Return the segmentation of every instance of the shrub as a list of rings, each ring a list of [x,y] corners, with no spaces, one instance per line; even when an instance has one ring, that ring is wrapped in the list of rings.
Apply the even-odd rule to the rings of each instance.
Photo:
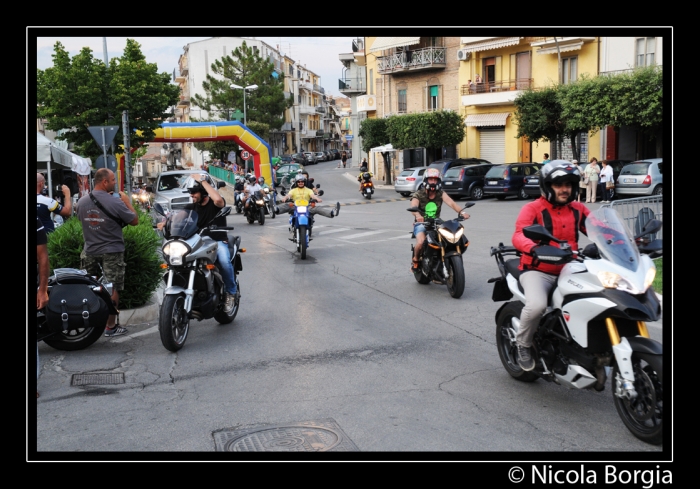
[[[125,246],[124,258],[126,264],[124,290],[120,292],[120,308],[129,309],[144,305],[151,297],[162,279],[161,260],[158,250],[161,244],[161,239],[153,229],[150,216],[137,207],[140,223],[136,226],[126,226],[123,230]],[[84,244],[81,221],[76,217],[71,217],[55,230],[48,235],[48,250],[51,268],[80,268],[80,254],[83,250]]]

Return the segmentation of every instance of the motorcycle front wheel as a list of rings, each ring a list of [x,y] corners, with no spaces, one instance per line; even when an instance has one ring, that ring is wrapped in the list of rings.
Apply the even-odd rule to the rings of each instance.
[[[270,218],[274,219],[276,217],[276,213],[273,204],[270,204],[269,207]]]
[[[643,441],[655,445],[662,444],[663,426],[663,397],[662,380],[652,365],[640,358],[637,354],[632,354],[632,361],[635,380],[634,385],[638,397],[632,399],[616,396],[617,386],[622,380],[617,362],[613,368],[612,382],[613,386],[613,400],[618,413],[626,427],[631,431],[634,436]]]
[[[456,299],[460,298],[463,294],[465,286],[465,275],[463,263],[461,255],[457,256],[451,256],[446,259],[445,263],[448,273],[446,280],[448,291],[452,297]]]
[[[260,208],[259,211],[259,216],[258,220],[260,225],[264,225],[265,219],[265,212],[264,208]]]
[[[301,225],[298,229],[298,248],[300,253],[301,259],[306,259],[307,251],[307,242],[308,238],[307,236],[308,232],[307,230],[307,226]]]
[[[512,318],[520,318],[523,306],[520,301],[508,303],[500,312],[496,321],[496,337],[498,353],[502,363],[507,372],[515,379],[525,382],[533,382],[538,378],[535,373],[523,370],[519,365],[517,361],[517,346],[514,340],[511,342],[509,330],[512,332]]]
[[[158,327],[162,343],[167,350],[175,352],[183,347],[188,335],[189,327],[189,319],[184,307],[185,301],[185,295],[183,294],[165,296],[161,307]]]

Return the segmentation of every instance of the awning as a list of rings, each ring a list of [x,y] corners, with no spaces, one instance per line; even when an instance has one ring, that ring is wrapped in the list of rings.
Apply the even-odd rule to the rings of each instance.
[[[505,38],[494,38],[490,40],[472,43],[468,43],[463,46],[463,49],[472,52],[489,50],[496,49],[519,44],[521,37],[509,37]]]
[[[535,42],[531,44],[534,47],[538,47],[537,54],[557,54],[557,41],[559,46],[559,52],[567,52],[580,50],[585,42],[595,40],[595,37],[577,38],[558,38],[556,43],[553,39],[543,41]]]
[[[486,126],[505,126],[507,117],[511,114],[506,112],[504,113],[496,113],[480,114],[468,115],[465,119],[465,125],[469,127]]]
[[[420,37],[379,37],[375,39],[375,40],[370,49],[370,52],[375,52],[397,47],[406,46],[417,44],[420,42]]]

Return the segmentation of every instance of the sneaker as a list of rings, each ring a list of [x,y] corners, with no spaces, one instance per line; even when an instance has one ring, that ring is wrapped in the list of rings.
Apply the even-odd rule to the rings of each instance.
[[[340,205],[340,203],[338,202],[336,202],[335,209],[335,216],[339,215]]]
[[[111,329],[106,327],[105,332],[105,336],[107,337],[111,337],[123,335],[128,333],[127,329],[120,326],[116,326],[116,327]]]
[[[518,345],[517,349],[518,351],[518,363],[521,368],[525,371],[530,371],[534,369],[535,363],[531,356],[529,347],[525,347]]]

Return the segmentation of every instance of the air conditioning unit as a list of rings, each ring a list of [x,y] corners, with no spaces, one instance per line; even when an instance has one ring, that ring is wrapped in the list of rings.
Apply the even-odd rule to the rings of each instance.
[[[458,60],[463,61],[464,61],[468,60],[470,56],[470,52],[468,50],[464,49],[460,49],[459,51],[458,49]]]

